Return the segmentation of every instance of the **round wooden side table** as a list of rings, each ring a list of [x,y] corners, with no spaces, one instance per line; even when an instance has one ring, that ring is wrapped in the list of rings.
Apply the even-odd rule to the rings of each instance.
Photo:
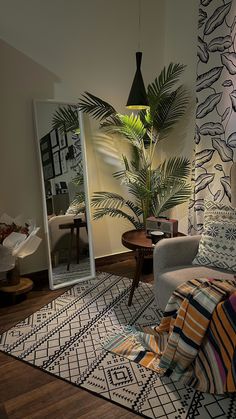
[[[144,257],[147,256],[153,255],[153,250],[155,246],[152,242],[151,238],[147,238],[145,230],[132,230],[125,232],[122,236],[122,244],[127,248],[136,252],[136,266],[134,278],[132,284],[128,302],[128,306],[132,305],[132,300],[135,289],[138,286],[144,261]],[[177,233],[178,237],[179,236],[185,235],[181,233]]]
[[[135,273],[131,288],[128,302],[128,306],[131,306],[132,302],[133,295],[136,287],[138,287],[139,282],[142,268],[143,266],[144,257],[147,256],[152,255],[154,246],[153,245],[151,239],[146,237],[146,233],[145,230],[132,230],[125,232],[122,236],[122,244],[129,249],[135,251],[136,255],[136,266]]]

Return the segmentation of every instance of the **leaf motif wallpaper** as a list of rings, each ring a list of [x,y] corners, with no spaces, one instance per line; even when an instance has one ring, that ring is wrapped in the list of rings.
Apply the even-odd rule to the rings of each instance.
[[[193,190],[189,208],[189,234],[202,233],[204,211],[204,198],[228,204],[231,200],[230,171],[232,164],[236,159],[236,28],[236,0],[200,0],[199,11],[198,34],[196,96],[197,101],[196,116],[195,147],[195,158],[193,164],[192,180]]]

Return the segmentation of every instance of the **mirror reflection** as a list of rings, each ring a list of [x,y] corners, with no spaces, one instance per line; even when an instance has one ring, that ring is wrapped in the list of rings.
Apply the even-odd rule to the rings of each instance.
[[[45,227],[48,245],[50,287],[54,289],[74,283],[83,279],[88,279],[95,276],[95,272],[91,238],[90,214],[88,197],[85,153],[82,114],[77,114],[80,128],[69,132],[62,128],[54,128],[53,118],[58,110],[72,105],[62,103],[35,101],[35,111],[38,147],[43,190],[43,200]]]

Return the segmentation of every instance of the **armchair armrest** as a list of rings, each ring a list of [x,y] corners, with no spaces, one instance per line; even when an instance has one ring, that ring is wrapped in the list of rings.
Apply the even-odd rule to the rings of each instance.
[[[190,265],[197,253],[200,239],[201,235],[191,236],[177,237],[165,239],[160,240],[155,247],[153,256],[154,270],[154,278],[158,275],[164,270],[171,267],[185,265]]]

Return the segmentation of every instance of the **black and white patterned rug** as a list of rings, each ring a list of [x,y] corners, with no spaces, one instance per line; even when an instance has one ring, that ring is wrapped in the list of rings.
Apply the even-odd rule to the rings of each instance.
[[[0,338],[0,349],[4,352],[74,384],[79,386],[148,418],[178,419],[197,418],[203,419],[218,418],[236,419],[236,395],[226,396],[216,396],[198,392],[168,378],[161,378],[154,372],[124,358],[108,352],[103,349],[100,342],[109,333],[109,329],[114,325],[135,324],[147,325],[159,322],[161,317],[161,311],[156,307],[150,285],[141,283],[135,291],[132,307],[128,307],[127,303],[131,284],[131,280],[106,273],[99,273],[95,279],[78,284],[50,303],[5,333]]]

